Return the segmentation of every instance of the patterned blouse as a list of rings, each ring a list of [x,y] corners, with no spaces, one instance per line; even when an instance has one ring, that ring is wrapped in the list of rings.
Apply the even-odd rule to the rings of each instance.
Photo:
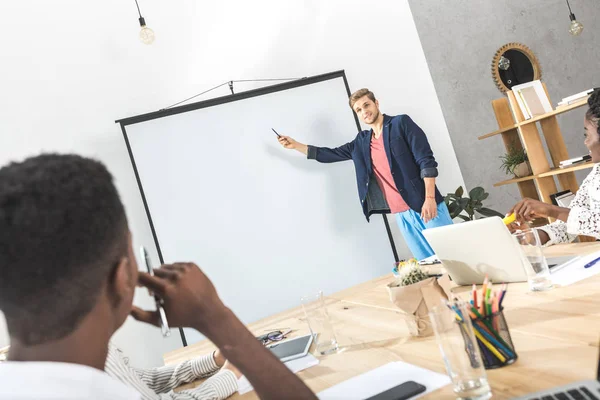
[[[546,243],[546,246],[559,243],[567,243],[572,241],[579,235],[591,236],[600,239],[600,164],[595,164],[592,170],[585,179],[576,194],[569,207],[571,209],[566,223],[562,221],[558,220],[548,225],[538,228],[548,234],[550,241]]]

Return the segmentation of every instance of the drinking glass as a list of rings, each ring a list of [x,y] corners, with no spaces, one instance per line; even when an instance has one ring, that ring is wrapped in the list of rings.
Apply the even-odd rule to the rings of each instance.
[[[529,286],[531,291],[544,291],[552,288],[553,286],[550,276],[550,271],[546,259],[543,254],[543,251],[537,230],[532,229],[524,231],[516,231],[513,236],[519,245],[522,252],[525,270],[527,274]]]
[[[302,297],[301,301],[308,325],[316,343],[317,351],[323,355],[334,353],[338,351],[338,344],[335,332],[332,325],[325,303],[322,291],[320,291],[316,294],[310,295]]]
[[[447,372],[452,382],[454,391],[462,400],[487,400],[492,396],[486,373],[474,332],[466,303],[459,301],[455,301],[434,307],[429,314],[435,334]]]

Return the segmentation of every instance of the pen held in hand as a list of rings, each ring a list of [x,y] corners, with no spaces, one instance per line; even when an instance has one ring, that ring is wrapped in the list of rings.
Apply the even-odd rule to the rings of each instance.
[[[281,138],[281,135],[273,128],[271,128],[273,131],[278,137],[279,138]]]
[[[163,337],[168,337],[170,334],[170,329],[164,308],[162,306],[162,299],[161,299],[149,289],[149,294],[154,297],[157,311],[159,315],[160,323]],[[154,276],[154,272],[151,266],[149,255],[144,246],[141,246],[140,249],[141,256],[145,263],[147,271],[149,275]]]

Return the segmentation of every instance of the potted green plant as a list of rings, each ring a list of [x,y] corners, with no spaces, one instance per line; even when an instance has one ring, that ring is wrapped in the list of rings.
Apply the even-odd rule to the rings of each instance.
[[[506,175],[512,175],[517,178],[524,177],[533,174],[529,166],[528,159],[525,149],[522,148],[518,149],[511,147],[508,152],[504,155],[499,157],[501,159],[502,163],[500,168],[505,171]]]
[[[444,199],[452,219],[459,217],[465,221],[470,221],[475,219],[476,213],[484,217],[498,216],[502,218],[505,216],[499,212],[483,206],[483,201],[487,199],[490,195],[481,187],[475,187],[469,192],[468,196],[464,197],[464,190],[461,185],[455,192],[447,194]],[[464,211],[466,215],[463,214]]]
[[[388,292],[391,302],[402,311],[402,314],[407,324],[409,332],[412,336],[430,336],[433,332],[432,327],[428,316],[429,310],[444,300],[448,300],[448,295],[444,286],[443,278],[430,277],[422,268],[415,258],[398,262],[394,269],[395,280],[387,285]]]

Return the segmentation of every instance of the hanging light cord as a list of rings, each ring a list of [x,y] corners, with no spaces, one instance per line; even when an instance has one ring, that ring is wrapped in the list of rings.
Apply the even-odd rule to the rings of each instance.
[[[138,13],[140,18],[142,18],[141,12],[139,6],[138,1],[136,0],[135,1],[137,7]]]
[[[289,81],[301,79],[302,78],[283,78],[279,79],[259,79],[237,80],[233,80],[227,81],[219,85],[181,101],[164,108],[160,111],[171,108],[186,102],[200,96],[210,92],[219,88],[226,85],[233,84],[235,81],[236,83],[243,82],[255,82],[278,81]]]
[[[569,10],[571,16],[573,14],[568,0],[566,0]]]

